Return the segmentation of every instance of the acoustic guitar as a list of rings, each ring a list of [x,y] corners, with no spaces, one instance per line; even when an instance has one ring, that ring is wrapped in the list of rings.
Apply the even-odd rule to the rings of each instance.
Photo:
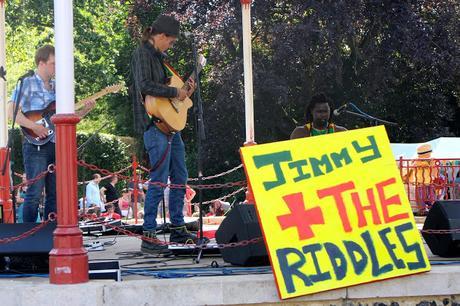
[[[148,114],[161,120],[161,122],[156,123],[157,127],[165,133],[167,134],[181,131],[185,127],[187,120],[187,110],[193,106],[192,100],[188,97],[182,101],[176,98],[155,97],[147,95],[144,102],[144,106]],[[166,64],[166,66],[172,75],[171,79],[168,85],[174,87],[188,90],[188,79],[185,83],[175,70],[170,66]],[[189,78],[190,79],[196,80],[198,75],[206,64],[206,59],[203,55],[199,55],[198,66]]]
[[[55,114],[56,108],[55,102],[52,102],[45,110],[37,111],[32,111],[24,113],[24,116],[28,118],[28,119],[49,129],[47,137],[41,139],[30,129],[21,126],[22,131],[24,136],[29,143],[40,146],[45,144],[49,142],[54,134],[54,125],[51,121],[51,117]],[[110,93],[116,93],[124,87],[124,83],[119,83],[121,84],[111,85],[96,93],[79,101],[75,106],[77,110],[81,108],[85,105],[85,101],[92,100],[96,100]]]

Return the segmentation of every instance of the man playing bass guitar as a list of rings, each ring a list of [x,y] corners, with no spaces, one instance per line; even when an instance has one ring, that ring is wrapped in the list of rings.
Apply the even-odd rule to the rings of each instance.
[[[16,112],[16,121],[23,129],[27,130],[34,135],[30,140],[25,140],[23,144],[23,158],[25,171],[27,180],[34,178],[44,171],[46,171],[49,164],[55,164],[55,147],[54,126],[51,124],[40,124],[28,118],[27,115],[31,113],[38,113],[47,111],[54,112],[54,105],[56,97],[55,90],[55,81],[53,80],[55,73],[55,51],[53,46],[49,45],[45,45],[37,50],[35,56],[36,70],[28,75],[22,78],[21,82],[14,90],[8,106],[8,112],[11,120]],[[54,173],[49,173],[44,177],[29,186],[25,198],[23,212],[23,218],[24,222],[35,222],[37,218],[39,203],[44,187],[45,191],[45,219],[48,218],[49,213],[56,212],[56,181]],[[88,112],[94,105],[94,101],[90,100],[85,102],[85,106],[77,115],[82,116]],[[16,106],[20,108],[15,112]]]
[[[158,182],[167,183],[169,177],[172,184],[186,185],[188,175],[185,162],[185,148],[179,131],[169,131],[164,128],[164,122],[159,118],[152,117],[148,119],[143,105],[145,98],[149,96],[156,97],[175,98],[182,101],[192,94],[195,88],[194,80],[190,78],[187,85],[181,88],[169,86],[169,72],[164,62],[164,52],[174,45],[180,31],[180,23],[172,16],[160,15],[151,26],[145,29],[139,46],[132,55],[131,68],[131,74],[133,78],[133,92],[135,96],[134,107],[135,121],[144,131],[143,138],[145,148],[149,155],[150,165],[150,182]],[[152,238],[147,241],[142,241],[141,250],[150,253],[168,253],[168,246],[155,239],[156,219],[159,202],[163,199],[164,188],[153,184],[149,184],[145,202],[143,232],[145,237]],[[169,195],[169,210],[172,227],[169,241],[178,243],[197,242],[196,236],[188,232],[185,226],[183,211],[185,189],[172,188]]]

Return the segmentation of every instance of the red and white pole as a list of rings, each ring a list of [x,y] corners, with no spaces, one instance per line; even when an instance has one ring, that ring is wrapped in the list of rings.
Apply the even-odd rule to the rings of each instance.
[[[55,125],[56,137],[56,174],[57,182],[56,186],[57,198],[57,228],[54,232],[54,247],[50,253],[49,271],[50,275],[50,283],[57,284],[71,284],[87,282],[89,278],[88,271],[88,259],[87,252],[83,247],[82,233],[78,227],[77,194],[77,160],[76,125],[80,119],[75,115],[74,88],[73,26],[73,5],[72,0],[54,0],[56,59],[56,89],[57,113],[52,119]]]
[[[245,117],[246,139],[244,146],[255,145],[254,118],[253,95],[253,85],[252,62],[251,16],[251,8],[252,0],[241,0],[242,10],[242,19],[243,41],[243,51],[244,73],[244,82],[245,104]],[[254,204],[255,202],[251,188],[248,184],[245,203]]]
[[[14,223],[14,208],[11,200],[10,187],[10,167],[8,150],[8,124],[7,111],[6,88],[6,80],[0,76],[0,204],[3,209],[3,214],[2,218],[4,223]],[[0,68],[4,73],[6,70],[6,38],[5,29],[5,0],[0,0]],[[5,165],[5,159],[7,160]]]

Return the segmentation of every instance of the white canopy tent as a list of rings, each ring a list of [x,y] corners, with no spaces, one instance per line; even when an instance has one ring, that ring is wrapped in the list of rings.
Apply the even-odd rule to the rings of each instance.
[[[447,159],[460,159],[460,137],[441,137],[436,139],[426,142],[431,144],[433,152],[432,153],[432,158]],[[423,143],[392,143],[391,146],[395,159],[403,158],[406,159],[412,159],[417,158],[416,150],[418,146]]]

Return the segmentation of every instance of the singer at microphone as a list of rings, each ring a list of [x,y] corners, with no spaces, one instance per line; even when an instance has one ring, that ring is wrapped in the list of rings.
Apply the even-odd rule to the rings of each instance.
[[[307,123],[302,126],[296,127],[291,134],[290,139],[322,135],[344,131],[348,130],[331,122],[331,116],[330,101],[328,97],[321,93],[313,96],[306,108],[305,115]],[[348,106],[345,104],[334,111],[334,115],[340,114]]]

